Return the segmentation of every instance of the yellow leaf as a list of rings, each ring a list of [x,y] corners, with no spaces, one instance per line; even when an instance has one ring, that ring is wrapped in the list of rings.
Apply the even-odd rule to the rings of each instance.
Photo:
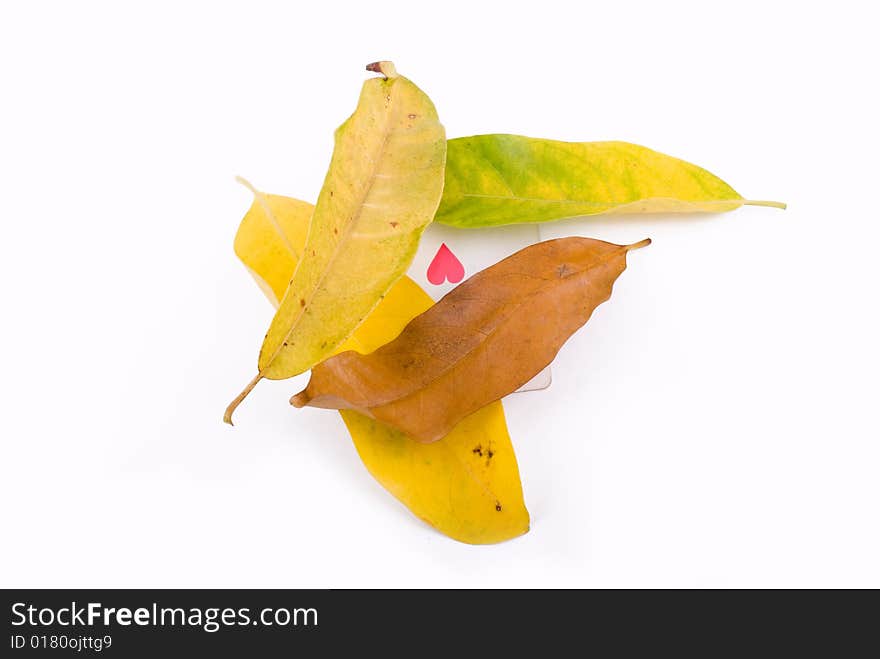
[[[529,531],[529,515],[524,503],[516,458],[506,425],[502,404],[496,401],[464,419],[441,441],[428,445],[414,442],[394,429],[352,411],[340,412],[362,461],[376,480],[420,518],[441,532],[459,541],[474,544],[490,544],[510,539]],[[255,201],[242,221],[235,239],[235,250],[274,305],[283,292],[305,241],[305,231],[314,207],[304,202],[254,191]],[[394,285],[381,302],[340,349],[369,353],[395,338],[410,320],[433,305],[431,298],[411,279],[403,277]]]
[[[242,221],[234,241],[234,252],[246,266],[272,304],[277,308],[300,256],[305,243],[309,220],[314,208],[312,204],[284,196],[266,194],[257,190],[243,179],[238,177],[238,181],[250,189],[254,196],[252,205]]]
[[[316,205],[301,258],[263,342],[258,361],[258,375],[230,405],[224,418],[230,424],[232,412],[261,378],[284,379],[302,373],[335,351],[351,334],[397,280],[404,274],[415,254],[421,234],[432,219],[438,205],[443,187],[446,147],[445,133],[431,100],[409,80],[397,74],[390,62],[381,62],[367,67],[386,76],[365,81],[355,113],[336,130],[333,157]]]
[[[489,544],[501,542],[526,533],[529,528],[529,516],[524,504],[516,459],[509,437],[501,403],[495,402],[464,419],[443,440],[430,444],[417,443],[391,427],[350,410],[340,412],[363,462],[373,476],[391,493],[427,523],[454,539],[471,544]]]

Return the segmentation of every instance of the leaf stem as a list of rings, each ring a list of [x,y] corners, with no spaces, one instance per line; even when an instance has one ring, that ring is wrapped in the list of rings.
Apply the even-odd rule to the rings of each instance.
[[[306,389],[291,397],[289,402],[293,407],[301,408],[307,405],[311,399],[311,396],[307,393],[307,389]]]
[[[387,79],[398,77],[396,69],[393,63],[389,61],[379,61],[368,64],[365,70],[372,72],[379,73]]]
[[[235,181],[245,187],[252,192],[254,196],[256,196],[261,193],[246,179],[241,176],[235,176]]]
[[[743,200],[743,205],[757,206],[768,207],[776,208],[785,210],[787,208],[787,204],[783,202],[760,200]]]
[[[254,378],[234,400],[229,405],[226,409],[224,415],[223,420],[230,425],[234,425],[232,421],[232,415],[237,407],[254,388],[258,382],[263,378],[262,373],[258,373]]]
[[[625,246],[626,251],[629,251],[642,248],[648,246],[652,242],[650,238],[646,238],[638,242]]]
[[[278,236],[293,257],[295,261],[299,261],[300,255],[290,242],[288,236],[282,228],[271,208],[264,193],[257,189],[246,179],[240,176],[236,176],[235,180],[252,192],[254,198],[261,206],[266,217],[272,225]]]

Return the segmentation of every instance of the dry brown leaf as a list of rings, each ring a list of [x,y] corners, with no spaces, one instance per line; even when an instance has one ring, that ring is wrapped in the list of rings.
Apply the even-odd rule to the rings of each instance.
[[[466,280],[428,310],[412,320],[395,340],[366,355],[351,351],[341,353],[314,367],[308,387],[290,400],[293,405],[340,409],[354,409],[400,430],[415,440],[426,443],[441,439],[464,417],[516,390],[552,361],[563,343],[587,321],[595,308],[610,297],[613,283],[626,267],[626,252],[650,244],[649,238],[626,247],[588,238],[571,237],[542,242],[526,248]]]

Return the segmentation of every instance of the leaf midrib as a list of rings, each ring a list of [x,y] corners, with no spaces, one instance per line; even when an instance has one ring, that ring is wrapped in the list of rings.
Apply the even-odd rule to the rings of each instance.
[[[353,228],[361,217],[365,202],[373,188],[377,178],[378,164],[385,152],[392,130],[392,121],[387,121],[387,129],[384,133],[382,143],[377,152],[377,157],[372,161],[370,178],[353,217],[347,224],[322,275],[309,294],[306,304],[302,306],[298,315],[261,372],[265,372],[275,361],[294,332],[296,328],[310,306],[315,294],[321,287],[342,251],[342,246],[347,243]],[[342,339],[327,352],[331,351],[343,343],[345,339]],[[390,93],[395,95],[397,85],[393,84]],[[394,112],[398,112],[395,103],[394,106]],[[296,264],[298,269],[302,260]],[[314,222],[314,213],[311,221]],[[395,82],[400,79],[396,78]]]
[[[720,202],[738,202],[743,201],[739,198],[732,198],[728,199],[719,197],[694,200],[684,199],[673,197],[641,197],[632,201],[622,202],[600,202],[590,201],[583,199],[555,199],[545,198],[523,197],[512,195],[492,195],[472,193],[462,193],[462,197],[482,198],[491,199],[537,202],[549,204],[578,204],[594,206],[609,206],[611,207],[655,200],[668,200],[683,203],[694,204]]]

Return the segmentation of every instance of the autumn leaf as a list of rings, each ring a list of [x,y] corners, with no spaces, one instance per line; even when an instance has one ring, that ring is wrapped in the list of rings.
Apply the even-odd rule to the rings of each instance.
[[[418,517],[449,537],[469,544],[487,544],[501,542],[526,533],[529,528],[529,515],[524,503],[516,458],[506,425],[502,404],[496,401],[454,427],[443,442],[424,444],[413,442],[397,430],[353,411],[342,411],[341,415],[361,459],[374,478]],[[254,193],[254,201],[241,223],[235,239],[235,251],[271,302],[277,306],[302,251],[308,224],[314,208],[311,204],[282,196],[263,194],[242,180]],[[414,317],[431,307],[433,301],[414,281],[404,276],[390,290],[380,303],[340,349],[369,353],[395,338]]]
[[[725,182],[700,167],[638,145],[618,141],[574,143],[501,134],[491,134],[449,139],[444,192],[435,220],[453,226],[467,228],[556,220],[570,217],[612,213],[651,213],[726,212],[747,204],[785,208],[780,202],[745,200]]]
[[[425,522],[450,537],[469,544],[492,544],[508,540],[529,531],[529,515],[524,503],[517,464],[500,400],[463,419],[442,441],[426,444],[414,442],[400,431],[352,410],[340,411],[362,461],[373,476],[393,495]]]
[[[315,208],[312,204],[287,197],[263,193],[255,188],[246,180],[238,178],[254,195],[252,206],[242,220],[234,241],[234,251],[247,268],[271,303],[277,308],[295,269],[305,243],[310,219]]]
[[[650,244],[650,240],[622,246],[588,238],[572,237],[546,241],[526,248],[469,278],[408,324],[401,334],[393,341],[366,355],[345,351],[314,367],[307,388],[290,399],[293,405],[355,410],[396,428],[419,442],[434,442],[444,437],[462,419],[519,388],[552,361],[562,344],[587,321],[595,308],[610,297],[613,283],[626,267],[626,252]]]
[[[264,340],[258,360],[258,374],[227,409],[223,419],[229,423],[236,407],[262,378],[284,379],[301,373],[337,350],[407,269],[415,253],[422,232],[432,219],[442,192],[446,146],[445,133],[431,100],[409,80],[397,74],[391,62],[380,62],[367,67],[384,75],[365,81],[355,113],[336,131],[334,152],[312,219],[301,257]]]

